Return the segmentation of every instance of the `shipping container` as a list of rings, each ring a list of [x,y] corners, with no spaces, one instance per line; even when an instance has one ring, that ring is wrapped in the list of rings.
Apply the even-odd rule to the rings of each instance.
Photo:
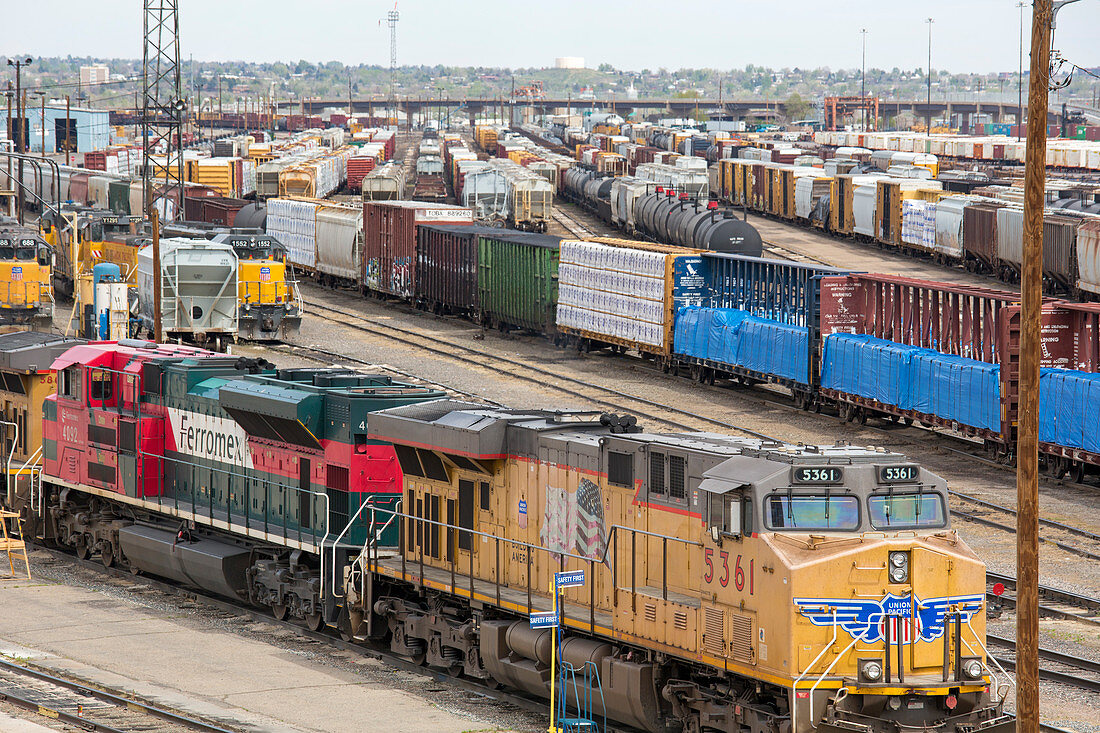
[[[409,299],[415,294],[416,230],[420,224],[448,225],[472,224],[472,212],[464,207],[409,201],[364,201],[363,208],[364,246],[361,260],[362,270],[360,285],[364,290]]]
[[[501,230],[497,229],[479,235],[478,266],[478,297],[482,320],[496,327],[512,327],[530,330],[552,336],[556,334],[556,314],[559,295],[559,253],[562,242],[558,236]]]

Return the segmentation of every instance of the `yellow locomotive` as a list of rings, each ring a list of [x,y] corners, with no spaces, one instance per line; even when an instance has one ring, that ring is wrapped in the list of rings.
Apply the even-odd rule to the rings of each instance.
[[[405,480],[396,550],[367,547],[349,575],[343,597],[349,633],[389,640],[392,649],[418,661],[546,696],[554,679],[570,704],[644,730],[774,733],[822,731],[1009,731],[1015,723],[1002,709],[1009,681],[985,652],[985,567],[950,526],[945,481],[899,454],[852,446],[796,446],[710,434],[653,434],[638,432],[633,418],[564,411],[516,410],[444,401],[371,413],[368,438],[394,442]],[[550,630],[531,623],[554,609],[550,591],[560,571],[583,571],[584,585],[562,591],[555,618],[564,635],[555,650]],[[552,669],[555,658],[573,675],[567,679]]]
[[[48,330],[52,327],[53,305],[53,294],[51,280],[53,250],[45,240],[34,230],[11,221],[0,221],[0,326],[30,328],[34,330]]]
[[[285,340],[299,333],[302,313],[302,303],[297,281],[294,277],[292,268],[288,267],[286,249],[274,236],[257,233],[242,233],[230,231],[215,235],[213,241],[231,245],[238,256],[238,302],[240,338],[256,340]]]
[[[60,211],[44,213],[39,222],[41,234],[57,253],[54,275],[54,286],[59,293],[71,298],[76,289],[76,282],[83,276],[88,277],[96,264],[111,263],[118,265],[125,281],[131,285],[136,285],[137,255],[140,248],[148,239],[141,234],[143,219],[138,216],[119,215],[113,212],[81,206],[63,205]]]

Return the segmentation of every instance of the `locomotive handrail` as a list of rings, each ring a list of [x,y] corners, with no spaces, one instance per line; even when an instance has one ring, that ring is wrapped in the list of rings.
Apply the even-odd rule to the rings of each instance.
[[[806,668],[792,684],[792,689],[796,692],[792,701],[792,707],[791,716],[793,725],[797,727],[797,706],[798,694],[797,696],[798,685],[809,673],[836,642],[838,637],[838,633],[837,612],[834,606],[832,610],[833,616],[833,636],[829,643],[824,647],[818,655]],[[811,688],[809,700],[811,721],[813,715],[813,689]],[[816,728],[812,721],[811,725]],[[823,609],[826,604],[822,604]]]
[[[811,728],[815,729],[818,727],[813,718],[813,696],[818,686],[823,680],[832,670],[840,660],[844,656],[853,648],[860,639],[856,636],[852,641],[842,652],[835,656],[834,660],[818,678],[811,687],[809,692],[810,710],[810,722]],[[797,692],[795,696],[797,700]]]
[[[40,475],[41,465],[38,459],[42,454],[43,449],[40,445],[35,452],[17,470],[14,476],[14,486],[17,490],[19,477],[28,466],[30,469],[31,484],[30,485],[31,511],[42,512],[41,495],[39,491],[39,504],[36,511],[34,503],[35,486],[34,475],[37,470]],[[9,486],[9,505],[13,504],[11,493],[11,486]]]
[[[358,509],[355,513],[348,521],[344,528],[332,543],[332,548],[333,568],[335,568],[337,546],[368,505],[370,505],[372,510],[371,515],[371,525],[372,531],[368,534],[368,538],[360,552],[360,556],[362,556],[368,545],[373,542],[374,507],[373,498],[369,497],[361,502]],[[334,596],[340,595],[336,583],[336,575],[333,571],[332,586],[332,591]],[[386,527],[390,524],[387,522]]]
[[[986,659],[993,662],[1008,681],[1011,687],[1015,687],[1016,683],[1012,676],[1007,673],[995,656],[990,653],[978,634],[973,628],[971,624],[971,618],[967,618],[966,624],[977,642],[985,654]],[[1006,698],[1008,693],[1006,688],[1004,693],[1001,694],[1002,685],[998,677],[994,677],[997,684],[997,690],[1000,695],[1003,702]],[[967,642],[967,647],[973,650]]]

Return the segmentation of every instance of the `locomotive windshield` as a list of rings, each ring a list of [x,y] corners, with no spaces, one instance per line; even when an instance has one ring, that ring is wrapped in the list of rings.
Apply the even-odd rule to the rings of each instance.
[[[30,239],[14,240],[12,239],[4,238],[0,240],[0,260],[7,261],[17,260],[24,261],[31,261],[35,260],[38,248],[37,241]]]
[[[945,514],[942,495],[933,493],[896,493],[871,496],[868,501],[872,526],[877,529],[905,529],[942,527],[946,525]]]
[[[774,494],[767,497],[765,507],[765,515],[770,529],[825,530],[854,531],[860,527],[859,499],[854,496],[822,494],[807,495],[801,494]]]

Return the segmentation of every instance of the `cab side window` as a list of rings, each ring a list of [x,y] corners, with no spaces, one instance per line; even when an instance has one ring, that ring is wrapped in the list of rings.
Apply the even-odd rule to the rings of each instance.
[[[113,400],[113,393],[114,375],[109,371],[100,369],[90,370],[88,401],[89,406],[101,406],[111,404]]]
[[[79,399],[79,372],[77,366],[72,366],[62,370],[58,374],[58,392],[60,396],[70,399],[75,400]]]

